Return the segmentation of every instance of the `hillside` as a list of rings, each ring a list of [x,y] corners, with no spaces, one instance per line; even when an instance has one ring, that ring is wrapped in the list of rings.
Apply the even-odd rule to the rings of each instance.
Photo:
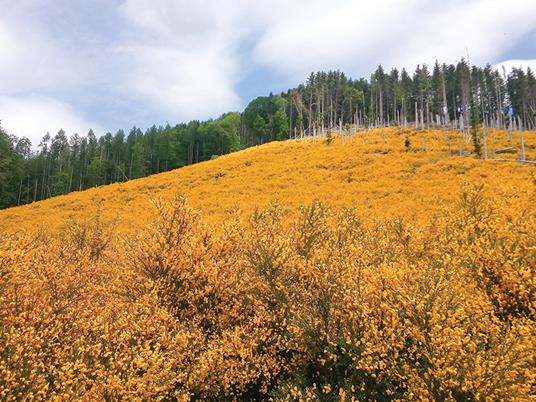
[[[242,149],[279,140],[293,139],[325,131],[325,127],[382,127],[402,124],[416,118],[415,128],[442,127],[462,131],[470,126],[479,125],[507,130],[535,130],[536,78],[530,70],[513,68],[507,76],[489,66],[483,67],[471,66],[463,60],[449,65],[436,62],[431,72],[425,64],[417,66],[414,73],[394,68],[388,73],[380,65],[368,79],[352,79],[340,71],[321,71],[311,74],[305,82],[278,95],[260,96],[252,100],[241,113],[234,111],[206,121],[195,120],[174,125],[154,125],[143,131],[134,125],[131,129],[96,133],[91,130],[84,136],[70,134],[63,130],[45,135],[39,144],[10,134],[0,126],[0,151],[3,161],[0,165],[0,209],[39,201],[72,192],[149,176],[204,161]],[[481,106],[471,114],[468,108],[473,103]]]
[[[499,1],[301,1],[202,1],[186,0],[54,1],[11,0],[0,15],[0,402],[536,402],[536,8],[533,0]]]
[[[84,191],[0,212],[0,400],[167,401],[266,401],[534,401],[536,345],[536,166],[519,162],[517,153],[499,153],[493,161],[468,156],[473,144],[455,132],[378,129],[340,137],[271,143],[159,175]],[[496,149],[519,148],[520,133],[497,132],[488,136],[488,157]],[[536,132],[524,133],[526,159],[535,160]],[[226,214],[239,207],[239,216]]]
[[[404,147],[405,135],[394,128],[360,131],[351,137],[337,138],[329,145],[325,139],[277,142],[251,148],[209,161],[125,183],[118,183],[54,198],[24,206],[0,211],[0,229],[11,232],[23,229],[35,229],[40,227],[56,231],[71,220],[84,220],[94,215],[99,204],[105,221],[115,221],[123,233],[141,228],[149,222],[156,211],[152,201],[158,198],[170,199],[177,193],[185,195],[193,207],[200,210],[208,221],[220,221],[231,211],[238,209],[246,216],[256,207],[264,207],[277,200],[290,209],[317,199],[337,206],[354,207],[360,215],[370,218],[402,216],[423,221],[442,206],[455,200],[461,191],[475,184],[483,183],[491,194],[518,194],[521,198],[533,191],[534,166],[514,162],[518,155],[507,154],[495,155],[496,160],[490,160],[493,150],[519,146],[520,134],[515,132],[510,142],[506,132],[498,131],[488,138],[488,162],[469,157],[459,157],[460,147],[464,153],[471,152],[473,144],[454,132],[449,132],[451,158],[445,134],[441,131],[408,132],[412,144],[408,153]],[[524,132],[527,159],[536,159],[536,132]]]

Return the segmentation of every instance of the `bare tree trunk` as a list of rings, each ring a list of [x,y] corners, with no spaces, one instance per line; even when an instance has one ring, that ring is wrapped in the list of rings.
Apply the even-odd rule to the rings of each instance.
[[[420,115],[420,120],[421,130],[424,130],[424,112],[422,107],[421,106]]]
[[[379,94],[380,112],[380,123],[383,127],[384,124],[383,113],[383,93],[381,85],[379,87]]]
[[[426,117],[427,127],[429,130],[430,126],[430,115],[429,104],[430,103],[426,102]]]
[[[37,192],[38,184],[38,180],[36,176],[34,190],[33,202],[35,202],[37,198]]]
[[[30,185],[31,187],[30,180],[30,175],[28,175],[27,178],[27,194],[26,199],[27,197],[27,203],[29,203],[30,199]]]
[[[525,153],[524,136],[524,134],[522,130],[521,132],[520,140],[521,144],[521,160],[524,161],[526,160]]]
[[[21,196],[22,192],[23,179],[21,178],[19,190],[18,200],[17,205],[20,205]]]
[[[415,102],[415,127],[416,131],[418,129],[419,119],[417,104],[417,102]]]
[[[456,125],[458,121],[457,108],[455,100],[455,95],[453,95],[453,100],[454,116],[454,120],[453,124],[456,123]]]
[[[132,149],[130,154],[129,171],[129,180],[132,179],[132,170],[133,158],[133,154]]]
[[[334,116],[333,103],[333,99],[331,93],[330,95],[330,105],[329,122],[329,126],[330,128],[334,127]]]
[[[444,120],[444,124],[449,124],[449,119],[448,106],[446,92],[446,88],[445,81],[444,72],[443,68],[441,73],[442,87],[443,108],[442,112]]]
[[[292,96],[289,103],[290,110],[289,111],[289,138],[292,138]]]
[[[483,129],[483,135],[484,155],[484,159],[486,160],[488,159],[488,155],[487,138],[486,127],[484,124]]]
[[[74,168],[71,168],[71,172],[70,176],[68,189],[67,193],[71,192],[72,184],[73,175],[74,171]]]

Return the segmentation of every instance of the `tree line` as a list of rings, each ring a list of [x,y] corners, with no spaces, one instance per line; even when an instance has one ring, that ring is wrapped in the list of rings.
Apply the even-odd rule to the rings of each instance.
[[[243,128],[240,141],[247,146],[284,138],[295,138],[351,126],[355,129],[361,127],[408,126],[412,124],[418,129],[433,126],[443,126],[463,131],[476,124],[486,124],[493,127],[518,130],[536,128],[536,79],[532,69],[513,68],[510,73],[498,70],[489,65],[483,67],[471,66],[463,59],[455,65],[436,62],[431,71],[427,65],[419,65],[411,76],[405,69],[394,68],[388,73],[380,65],[368,80],[364,79],[354,80],[339,71],[311,73],[306,83],[279,95],[257,98],[248,105],[243,114]]]
[[[91,129],[85,138],[75,134],[69,138],[63,129],[53,136],[47,133],[40,142],[37,151],[32,151],[30,140],[9,135],[0,128],[0,208],[28,203],[71,192],[107,184],[126,181],[169,170],[206,160],[240,149],[239,136],[240,114],[234,112],[225,114],[216,120],[203,122],[193,121],[187,124],[161,127],[152,126],[144,132],[135,126],[127,133],[120,129],[113,135],[109,132],[98,138]]]
[[[0,128],[0,208],[28,203],[92,187],[138,178],[206,160],[244,148],[272,141],[303,137],[333,130],[352,129],[356,130],[362,127],[413,126],[418,129],[433,126],[443,126],[463,131],[481,124],[512,130],[534,129],[536,125],[536,78],[531,69],[514,68],[509,72],[496,70],[489,65],[483,67],[471,66],[463,59],[456,64],[435,63],[431,72],[427,65],[419,65],[412,74],[395,68],[387,73],[380,64],[368,80],[363,78],[355,80],[338,71],[311,73],[305,83],[280,94],[258,97],[250,102],[242,113],[230,112],[215,120],[199,121],[162,127],[153,126],[144,132],[135,126],[127,132],[121,130],[98,137],[90,130],[86,137],[75,134],[70,137],[62,130],[53,136],[48,133],[44,136],[37,149],[33,150],[29,140],[10,135]]]

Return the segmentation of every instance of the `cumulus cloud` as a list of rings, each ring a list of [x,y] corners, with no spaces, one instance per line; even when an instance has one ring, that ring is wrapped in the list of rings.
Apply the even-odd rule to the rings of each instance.
[[[424,0],[411,0],[400,2],[395,0],[355,1],[337,0],[329,3],[319,0],[311,0],[306,2],[292,2],[291,11],[267,26],[255,48],[254,54],[259,63],[299,76],[318,69],[341,68],[353,75],[368,75],[377,65],[405,67],[412,69],[419,63],[432,63],[436,60],[454,62],[469,54],[470,62],[477,64],[492,62],[509,46],[514,43],[528,31],[536,27],[536,8],[531,0],[511,0],[506,7],[502,0],[452,0],[439,2]]]
[[[380,46],[389,46],[388,41],[399,36],[399,32],[403,30],[411,9],[413,8],[414,0],[402,3],[393,0],[366,2],[337,0],[329,3],[318,0],[307,2],[300,1],[292,3],[291,12],[278,19],[272,19],[262,34],[254,50],[255,59],[260,63],[301,78],[310,71],[323,69],[338,68],[354,73],[364,66],[367,70],[376,65],[380,54],[384,52]],[[285,7],[282,1],[275,9]]]
[[[205,118],[239,107],[240,100],[234,89],[239,77],[240,60],[237,54],[241,38],[249,31],[239,24],[240,11],[250,7],[244,2],[239,2],[241,7],[227,6],[226,2],[203,1],[195,2],[160,0],[152,2],[129,0],[121,8],[127,27],[120,45],[116,48],[117,52],[131,68],[126,71],[123,91],[130,91],[149,100],[153,108],[164,110],[167,115],[179,120],[183,119]]]
[[[493,67],[501,72],[506,71],[507,75],[513,68],[521,68],[526,71],[529,67],[533,73],[536,73],[536,59],[527,59],[525,60],[507,60],[493,65]]]
[[[40,8],[38,2],[21,1],[20,3],[0,4],[5,12],[0,15],[0,52],[2,59],[0,66],[0,94],[13,94],[17,93],[54,91],[60,88],[71,88],[78,85],[85,77],[84,73],[87,69],[81,68],[76,54],[68,54],[61,39],[52,36],[42,20],[38,18]]]
[[[2,127],[9,133],[15,134],[20,137],[26,137],[30,139],[34,147],[39,143],[45,133],[49,132],[53,137],[61,128],[69,135],[76,133],[84,136],[91,129],[100,133],[104,133],[104,129],[97,123],[88,121],[81,117],[72,107],[65,103],[52,98],[41,96],[0,96],[0,117],[2,120]]]
[[[133,61],[132,67],[126,74],[126,80],[123,84],[123,91],[132,93],[146,100],[153,110],[159,110],[168,116],[177,120],[205,118],[239,107],[239,98],[233,88],[234,81],[233,76],[237,66],[231,59],[222,55],[215,49],[202,49],[195,52],[191,52],[165,47],[137,45],[131,45],[120,49],[124,56]]]
[[[310,71],[340,68],[353,77],[368,76],[380,63],[386,68],[405,67],[412,71],[418,63],[454,62],[468,55],[473,64],[499,63],[501,55],[530,31],[536,29],[536,8],[531,0],[510,0],[507,4],[498,0],[374,0],[295,0],[290,2],[285,0],[139,0],[75,2],[62,1],[51,5],[45,0],[0,0],[0,6],[4,11],[0,16],[0,118],[12,133],[39,138],[47,130],[54,132],[61,127],[70,131],[86,132],[90,125],[99,134],[110,131],[134,125],[145,127],[154,123],[176,122],[214,117],[225,111],[240,109],[249,99],[242,99],[236,89],[247,85],[248,73],[252,76],[261,71],[275,72],[287,82],[301,83]],[[276,84],[266,81],[266,92],[270,92]]]
[[[60,98],[67,93],[79,90],[87,80],[87,73],[91,69],[82,67],[77,53],[68,52],[63,41],[51,35],[44,23],[39,17],[42,9],[42,3],[23,0],[16,4],[10,4],[9,11],[0,15],[0,52],[2,59],[0,66],[0,118],[2,125],[9,133],[29,138],[35,146],[47,131],[54,135],[61,127],[69,134],[77,133],[84,134],[90,129],[102,130],[100,124],[90,122],[81,116],[81,111],[74,108]],[[7,6],[3,5],[5,11]]]

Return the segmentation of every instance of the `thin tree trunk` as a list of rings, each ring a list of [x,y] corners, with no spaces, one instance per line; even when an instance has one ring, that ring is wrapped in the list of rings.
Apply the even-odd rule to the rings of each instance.
[[[17,200],[17,205],[20,205],[21,196],[22,192],[23,179],[21,178],[19,190],[18,201]]]
[[[484,159],[487,160],[488,158],[488,152],[487,141],[487,137],[486,128],[484,124],[483,130],[483,134],[484,152]]]
[[[524,137],[523,133],[524,134],[522,130],[521,133],[520,139],[521,145],[521,160],[524,161],[526,160],[525,153]]]

